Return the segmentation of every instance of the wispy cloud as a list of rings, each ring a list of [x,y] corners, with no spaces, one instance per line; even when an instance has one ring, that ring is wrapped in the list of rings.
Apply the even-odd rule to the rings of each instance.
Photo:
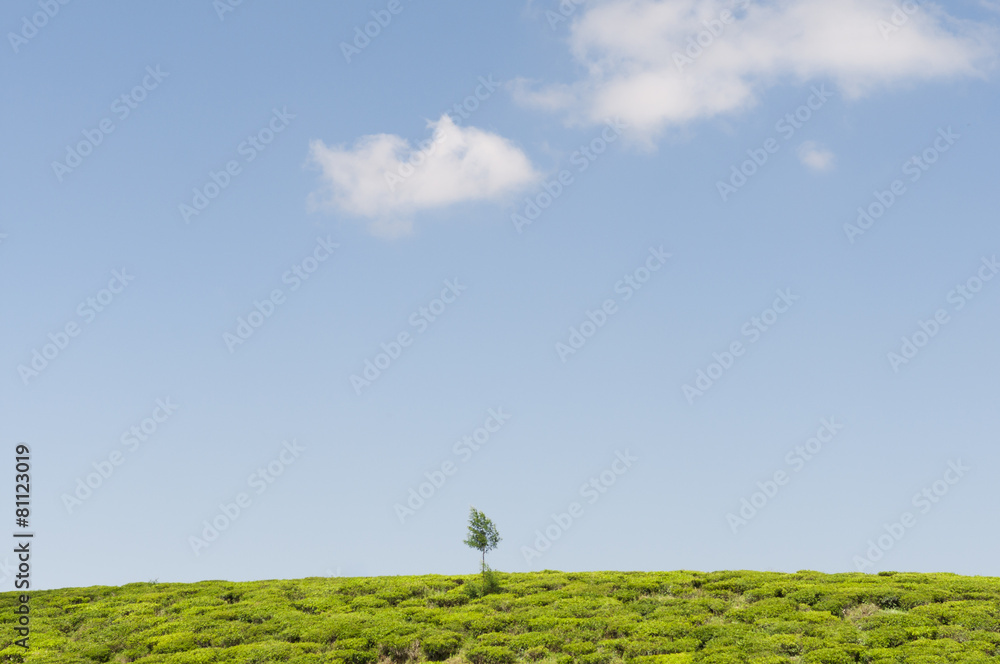
[[[799,146],[797,153],[801,162],[812,170],[821,171],[826,171],[833,167],[835,159],[835,155],[830,151],[824,148],[814,141],[807,141]]]

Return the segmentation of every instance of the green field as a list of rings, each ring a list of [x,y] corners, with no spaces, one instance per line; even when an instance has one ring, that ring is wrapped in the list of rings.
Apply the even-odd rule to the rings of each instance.
[[[0,661],[64,664],[100,662],[141,662],[145,664],[290,662],[294,664],[441,661],[486,664],[513,662],[652,663],[673,664],[901,662],[1000,662],[1000,578],[882,572],[878,575],[756,572],[569,573],[547,572],[499,575],[500,591],[481,597],[476,575],[361,578],[318,578],[240,583],[216,581],[187,584],[150,583],[33,592],[30,651],[13,645],[15,593],[3,593]]]

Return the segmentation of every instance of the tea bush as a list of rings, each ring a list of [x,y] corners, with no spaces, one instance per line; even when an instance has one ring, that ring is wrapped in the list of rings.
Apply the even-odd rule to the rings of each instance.
[[[335,579],[318,578],[240,583],[217,581],[189,584],[146,583],[32,592],[31,654],[13,644],[16,593],[0,593],[0,662],[71,664],[210,664],[284,662],[291,664],[363,664],[450,661],[456,664],[501,664],[517,662],[603,664],[881,664],[993,662],[1000,660],[1000,579],[896,572],[881,575],[759,572],[569,573],[546,571],[528,574],[495,574],[492,593],[474,592],[481,575]]]

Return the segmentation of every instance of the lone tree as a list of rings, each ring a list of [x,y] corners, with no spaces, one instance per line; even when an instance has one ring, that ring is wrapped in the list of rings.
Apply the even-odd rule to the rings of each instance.
[[[482,512],[470,506],[470,512],[468,530],[468,538],[463,542],[468,546],[482,552],[482,570],[486,571],[485,558],[486,552],[496,548],[501,539],[494,523]]]

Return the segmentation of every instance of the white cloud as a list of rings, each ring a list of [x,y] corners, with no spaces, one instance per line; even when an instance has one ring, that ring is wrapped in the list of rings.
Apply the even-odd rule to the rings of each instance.
[[[351,148],[331,147],[316,139],[310,143],[310,161],[321,169],[324,189],[310,197],[314,206],[331,207],[369,220],[369,229],[379,236],[392,237],[412,232],[412,215],[418,211],[444,207],[463,202],[499,200],[533,183],[540,177],[522,151],[501,136],[472,127],[458,127],[447,114],[438,120],[427,124],[434,129],[431,138],[416,147],[397,135],[383,134],[364,136]]]
[[[817,143],[813,141],[807,141],[800,145],[798,149],[798,157],[802,163],[813,170],[822,171],[828,170],[833,166],[835,158],[833,152],[823,148]]]
[[[831,79],[850,98],[890,84],[925,79],[982,75],[995,56],[996,31],[982,24],[954,19],[929,2],[903,2],[911,9],[904,13],[896,0],[627,0],[597,0],[570,27],[570,45],[573,56],[589,72],[580,82],[532,90],[521,81],[514,97],[526,105],[566,112],[571,122],[597,123],[616,115],[638,130],[640,139],[649,140],[668,127],[694,120],[743,110],[754,105],[763,89],[783,83],[800,83],[815,79]]]

